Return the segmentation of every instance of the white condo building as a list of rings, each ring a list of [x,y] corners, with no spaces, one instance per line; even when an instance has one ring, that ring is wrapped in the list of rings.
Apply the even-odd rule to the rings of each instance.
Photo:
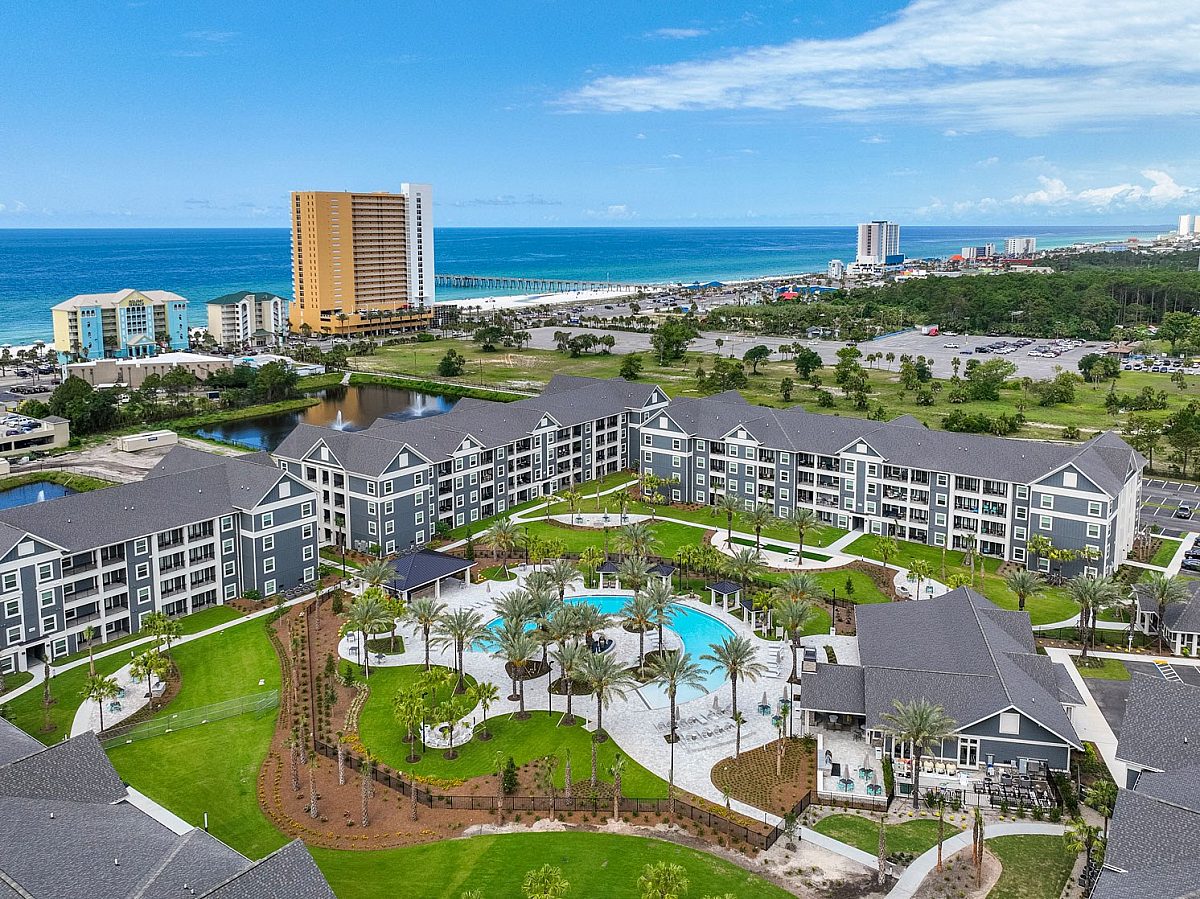
[[[845,263],[840,259],[832,259],[827,266],[827,275],[830,279],[839,280],[845,276],[846,270]]]
[[[858,224],[858,234],[856,260],[857,265],[886,265],[888,258],[900,255],[900,228],[898,224],[886,221],[871,221],[873,222]]]
[[[1012,257],[1020,257],[1032,255],[1036,252],[1036,238],[1032,237],[1012,237],[1005,240],[1005,255]]]
[[[1195,235],[1197,232],[1197,221],[1200,220],[1200,216],[1196,216],[1191,214],[1182,214],[1179,218],[1178,236],[1183,237]]]

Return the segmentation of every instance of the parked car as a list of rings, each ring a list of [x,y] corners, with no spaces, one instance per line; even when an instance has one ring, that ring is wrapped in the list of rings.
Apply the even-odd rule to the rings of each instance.
[[[1181,564],[1182,569],[1190,571],[1200,571],[1200,559],[1185,559]]]
[[[959,344],[951,342],[948,342],[943,345],[944,348],[957,349],[959,348]]]
[[[1192,509],[1190,505],[1186,504],[1180,504],[1175,510],[1172,517],[1179,519],[1190,519],[1192,516]]]

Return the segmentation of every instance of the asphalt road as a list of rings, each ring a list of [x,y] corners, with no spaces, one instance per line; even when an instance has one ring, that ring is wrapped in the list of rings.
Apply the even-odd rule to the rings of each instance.
[[[1165,535],[1177,537],[1200,526],[1200,484],[1178,482],[1157,478],[1148,478],[1143,481],[1141,519],[1144,524],[1157,524]],[[1181,503],[1188,503],[1195,511],[1192,519],[1180,519],[1173,515]]]

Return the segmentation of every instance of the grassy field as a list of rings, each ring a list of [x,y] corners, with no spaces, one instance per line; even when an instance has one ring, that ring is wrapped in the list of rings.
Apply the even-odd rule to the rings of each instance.
[[[1149,561],[1149,564],[1165,568],[1172,560],[1182,541],[1166,538],[1162,538],[1159,546]]]
[[[989,893],[987,899],[1056,899],[1060,896],[1073,868],[1077,855],[1068,848],[1064,839],[1056,836],[1014,835],[987,840],[988,847],[1001,861],[1003,869],[1000,879]]]
[[[250,857],[260,857],[284,844],[285,839],[259,811],[256,795],[256,776],[269,747],[276,711],[259,714],[246,714],[116,747],[108,754],[123,779],[192,824],[201,825],[207,811],[211,833]],[[178,648],[174,653],[182,678],[181,691],[161,717],[200,706],[280,687],[279,665],[261,620],[234,627]]]
[[[816,831],[839,840],[874,856],[878,849],[878,822],[858,815],[836,814],[824,817],[813,827]],[[919,855],[937,845],[938,824],[936,820],[918,819],[887,826],[887,848],[889,853],[901,852]],[[958,832],[958,828],[947,822],[945,830],[947,838]]]
[[[962,552],[907,541],[897,540],[899,551],[888,563],[910,568],[913,562],[920,559],[929,562],[935,579],[941,580],[944,562],[946,575],[956,572],[969,573],[969,567],[965,566]],[[1078,613],[1078,607],[1063,588],[1044,586],[1041,591],[1026,602],[1033,625],[1046,624],[1066,620]],[[977,563],[977,577],[976,590],[1001,608],[1013,610],[1018,609],[1018,599],[996,573],[1000,564],[996,559],[983,559]],[[863,556],[878,560],[878,536],[864,535],[853,542],[844,550],[847,554]],[[987,573],[980,577],[980,571]]]
[[[8,719],[14,724],[48,745],[59,741],[68,733],[80,704],[84,701],[83,696],[88,675],[88,665],[81,666],[51,677],[51,691],[54,702],[49,709],[50,731],[43,730],[44,714],[42,703],[43,690],[40,686],[4,703]],[[125,653],[118,653],[113,656],[96,661],[97,673],[102,676],[111,675],[130,661]]]
[[[539,520],[520,525],[523,533],[527,527],[530,537],[563,541],[567,554],[578,554],[589,546],[607,547],[609,552],[616,552],[618,533],[616,527],[608,529],[607,537],[602,529],[569,527],[553,521],[549,522]],[[667,522],[660,522],[649,525],[656,541],[650,554],[670,558],[681,546],[697,544],[701,540],[702,532],[692,526]]]
[[[226,622],[242,618],[242,613],[228,606],[219,605],[206,608],[179,619],[182,635],[192,635]],[[135,633],[95,646],[95,652],[105,651],[147,637],[142,633]],[[87,657],[87,649],[55,660],[55,668],[82,658]]]
[[[33,678],[33,673],[26,671],[15,672],[4,675],[3,679],[4,683],[0,696],[22,686]]]
[[[375,852],[338,852],[314,848],[313,855],[340,899],[371,899],[394,894],[394,883],[403,882],[405,899],[458,899],[467,890],[478,890],[480,895],[505,899],[525,895],[521,887],[526,871],[549,864],[559,867],[570,886],[565,899],[626,899],[640,895],[637,882],[645,865],[665,861],[683,866],[690,885],[686,897],[733,895],[741,899],[784,899],[791,894],[742,869],[713,856],[663,841],[599,833],[566,832],[485,836]]]
[[[872,391],[869,410],[859,410],[833,386],[832,368],[823,368],[817,373],[835,396],[834,408],[820,408],[815,391],[800,381],[791,362],[775,358],[760,366],[759,374],[749,376],[749,385],[740,391],[750,402],[779,407],[798,406],[813,411],[862,418],[882,404],[888,417],[910,414],[932,427],[941,427],[944,416],[953,410],[992,415],[1022,412],[1028,420],[1023,436],[1055,436],[1062,427],[1073,426],[1087,431],[1099,428],[1121,428],[1126,414],[1109,415],[1104,405],[1108,385],[1078,385],[1074,402],[1044,408],[1014,380],[1001,392],[999,401],[976,401],[952,405],[946,400],[952,369],[935,371],[942,389],[935,392],[934,406],[918,405],[915,391],[904,391],[898,379],[898,362],[867,367]],[[618,377],[621,355],[586,354],[574,359],[553,350],[523,349],[484,353],[474,342],[444,339],[426,343],[380,348],[375,355],[351,359],[352,367],[419,378],[436,377],[437,364],[451,346],[468,360],[464,375],[452,380],[467,386],[499,388],[539,389],[557,372],[569,367],[571,374],[607,378]],[[715,354],[690,351],[684,360],[660,367],[651,353],[643,353],[642,381],[657,383],[672,396],[699,396],[693,374],[698,364],[711,369]],[[1117,382],[1117,392],[1134,394],[1146,387],[1167,392],[1169,408],[1152,414],[1164,418],[1191,401],[1200,400],[1200,379],[1191,378],[1182,392],[1165,375],[1123,371]],[[796,385],[790,403],[783,400],[778,387],[784,377],[791,378]]]
[[[1071,656],[1081,677],[1112,680],[1129,680],[1132,676],[1125,665],[1118,659],[1090,657],[1085,662],[1078,656]]]
[[[505,715],[489,719],[488,727],[494,738],[486,741],[475,739],[463,746],[457,759],[448,762],[437,749],[426,752],[420,762],[410,765],[405,762],[410,747],[403,742],[404,733],[392,714],[392,700],[397,690],[412,683],[420,672],[419,665],[376,669],[370,678],[371,694],[362,712],[359,733],[363,743],[392,768],[426,778],[460,781],[493,772],[497,752],[504,758],[512,757],[518,765],[550,755],[558,755],[555,778],[557,787],[563,786],[565,754],[569,749],[572,759],[573,779],[576,784],[590,776],[590,734],[579,724],[572,727],[560,726],[561,711],[565,710],[565,697],[555,697],[556,712],[532,711],[530,720],[520,721]],[[629,758],[623,777],[623,790],[627,795],[648,798],[666,797],[667,784]],[[598,763],[601,775],[605,776],[619,747],[610,739],[599,746]],[[576,715],[594,713],[594,700],[577,696],[574,701]],[[509,684],[502,684],[502,691],[506,692]]]

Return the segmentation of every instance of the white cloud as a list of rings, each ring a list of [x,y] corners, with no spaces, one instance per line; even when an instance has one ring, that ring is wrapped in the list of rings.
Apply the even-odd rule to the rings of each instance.
[[[647,32],[643,36],[647,38],[657,39],[678,40],[682,40],[691,39],[703,36],[709,33],[709,29],[699,28],[674,28],[666,27]]]
[[[190,39],[213,43],[226,43],[240,35],[239,32],[231,31],[209,30],[196,30],[185,33],[185,37]]]
[[[861,139],[860,143],[869,144],[883,144],[888,142],[887,139],[878,134],[875,134]]]
[[[976,166],[981,168],[995,166],[1000,160],[998,156],[991,156],[980,160],[976,164]]]
[[[675,153],[671,153],[669,154],[665,154],[664,158],[671,160],[678,160],[683,158],[681,154]]]
[[[644,132],[640,132],[635,135],[635,139],[640,140],[645,140],[646,136]]]
[[[1200,101],[1200,3],[1145,4],[1144,0],[1106,0],[1100,15],[1093,0],[918,0],[913,0],[889,22],[849,38],[802,39],[648,69],[635,75],[598,77],[562,101],[570,108],[630,112],[712,109],[767,109],[816,108],[847,117],[876,120],[885,115],[936,123],[951,137],[964,130],[1001,129],[1032,135],[1076,124],[1193,114]]]
[[[613,220],[628,220],[636,217],[637,213],[629,208],[626,204],[612,204],[601,210],[586,210],[586,214],[589,218]]]
[[[1139,174],[1146,180],[1142,183],[1124,182],[1073,189],[1063,177],[1038,176],[1038,188],[1014,195],[1005,200],[989,197],[973,200],[949,202],[936,198],[914,211],[919,218],[950,214],[963,215],[1014,210],[1040,209],[1085,212],[1101,212],[1131,209],[1158,209],[1176,205],[1183,201],[1200,202],[1200,188],[1181,185],[1169,174],[1160,170],[1146,169]]]

